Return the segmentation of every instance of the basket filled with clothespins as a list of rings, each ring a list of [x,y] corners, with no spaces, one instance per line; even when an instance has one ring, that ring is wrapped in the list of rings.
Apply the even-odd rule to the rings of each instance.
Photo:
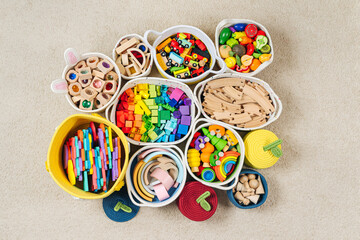
[[[249,131],[262,128],[268,125],[278,119],[282,111],[282,104],[279,98],[267,83],[255,77],[244,77],[237,74],[226,73],[220,74],[201,82],[195,87],[194,92],[198,100],[201,104],[201,111],[206,118],[222,122],[237,130]]]
[[[113,124],[100,116],[80,114],[75,114],[64,120],[56,129],[49,147],[46,164],[46,168],[56,183],[64,190],[75,197],[85,199],[96,199],[105,198],[115,191],[119,191],[124,184],[123,180],[128,165],[129,151],[129,145],[122,131]]]

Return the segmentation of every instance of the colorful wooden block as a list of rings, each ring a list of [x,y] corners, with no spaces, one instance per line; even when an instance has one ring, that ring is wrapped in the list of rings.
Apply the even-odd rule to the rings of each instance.
[[[175,99],[176,101],[180,101],[179,100],[184,93],[181,89],[177,88],[175,88],[172,92],[170,96],[170,99]]]
[[[80,95],[81,89],[82,89],[81,85],[77,82],[73,83],[71,83],[68,87],[68,91],[71,96],[75,96]]]
[[[191,124],[191,116],[182,116],[181,118],[181,122],[180,123],[184,125],[190,126]]]
[[[72,83],[76,83],[74,82],[78,81],[79,76],[77,71],[73,70],[69,70],[66,75],[65,78],[68,82]]]
[[[125,127],[127,127],[131,128],[133,126],[133,122],[131,121],[125,121]]]
[[[156,117],[158,116],[158,110],[151,110],[151,116]]]
[[[181,124],[178,125],[177,134],[186,135],[188,133],[189,127],[189,126]]]
[[[78,72],[80,68],[81,69],[82,68],[87,67],[87,66],[84,60],[79,62],[75,65],[74,69],[76,69],[74,70]]]
[[[140,43],[140,41],[134,37],[124,42],[120,46],[115,49],[115,50],[119,55],[124,52],[128,49],[134,46],[135,46]]]
[[[82,98],[84,99],[81,99],[79,106],[80,109],[87,110],[92,110],[93,108],[93,104],[94,100],[92,99],[90,100],[86,99]]]
[[[108,80],[110,81],[105,81],[104,84],[103,92],[109,94],[114,95],[116,91],[117,87],[117,82],[113,80],[114,81],[112,81]]]
[[[103,89],[105,84],[105,83],[106,82],[101,79],[97,77],[95,77],[92,81],[90,86],[98,92],[102,92]]]
[[[112,71],[108,72],[105,76],[105,80],[117,81],[118,79],[118,74],[116,72]]]
[[[97,77],[103,79],[104,79],[105,75],[105,74],[99,71],[95,70],[92,71],[92,76]]]
[[[105,74],[109,72],[113,69],[113,65],[107,60],[105,59],[101,61],[100,61],[97,66],[98,69]]]
[[[91,69],[90,67],[86,67],[82,68],[78,70],[79,80],[86,79],[90,79],[92,78],[92,74]]]
[[[91,69],[95,69],[96,68],[99,61],[99,58],[97,57],[91,57],[87,59],[86,62],[87,66],[91,68]]]
[[[189,115],[190,113],[190,107],[187,105],[182,105],[181,107],[180,105],[179,111],[180,111],[182,115]]]
[[[80,94],[84,99],[91,100],[95,98],[98,93],[97,91],[90,86],[86,88],[81,90]]]

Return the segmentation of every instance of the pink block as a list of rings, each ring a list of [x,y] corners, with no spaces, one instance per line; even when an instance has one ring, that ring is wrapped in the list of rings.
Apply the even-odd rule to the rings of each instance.
[[[181,89],[177,88],[175,88],[172,92],[170,96],[170,99],[175,99],[176,101],[180,101],[179,100],[183,94],[184,93]]]

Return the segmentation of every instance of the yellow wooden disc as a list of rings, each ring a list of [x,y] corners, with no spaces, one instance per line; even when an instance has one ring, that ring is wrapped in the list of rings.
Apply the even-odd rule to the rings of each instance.
[[[276,163],[279,158],[273,155],[270,150],[264,151],[263,147],[279,139],[275,134],[270,131],[266,130],[256,130],[250,132],[244,137],[245,153],[245,164],[249,166],[257,169],[261,169],[268,168],[272,166]],[[281,149],[281,145],[277,146]]]

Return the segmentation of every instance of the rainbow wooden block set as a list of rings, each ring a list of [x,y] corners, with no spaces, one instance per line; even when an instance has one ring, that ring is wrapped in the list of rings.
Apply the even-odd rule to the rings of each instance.
[[[141,207],[161,207],[176,201],[180,213],[190,220],[197,221],[207,220],[215,214],[218,202],[217,194],[213,188],[225,190],[230,202],[240,209],[252,209],[262,205],[270,193],[265,177],[254,169],[265,169],[274,165],[282,155],[282,141],[272,131],[262,129],[278,119],[282,111],[282,103],[271,87],[265,82],[253,76],[269,66],[274,57],[274,48],[269,32],[261,24],[245,19],[227,19],[220,22],[215,31],[215,43],[202,31],[195,27],[183,25],[175,26],[160,32],[149,30],[142,36],[133,33],[122,37],[115,45],[112,58],[100,53],[86,53],[81,55],[71,48],[67,49],[64,54],[66,65],[61,78],[52,82],[51,89],[56,93],[64,94],[70,105],[76,110],[88,114],[75,114],[64,120],[56,129],[48,150],[46,169],[61,188],[76,198],[89,199],[102,199],[105,215],[117,222],[126,222],[136,216]],[[154,64],[163,78],[148,77]],[[152,45],[148,39],[150,34],[157,35]],[[136,151],[130,152],[131,146],[139,146]],[[213,70],[216,62],[220,70]],[[193,90],[187,84],[196,84]],[[178,147],[184,141],[185,147]],[[96,113],[104,113],[104,117]]]

